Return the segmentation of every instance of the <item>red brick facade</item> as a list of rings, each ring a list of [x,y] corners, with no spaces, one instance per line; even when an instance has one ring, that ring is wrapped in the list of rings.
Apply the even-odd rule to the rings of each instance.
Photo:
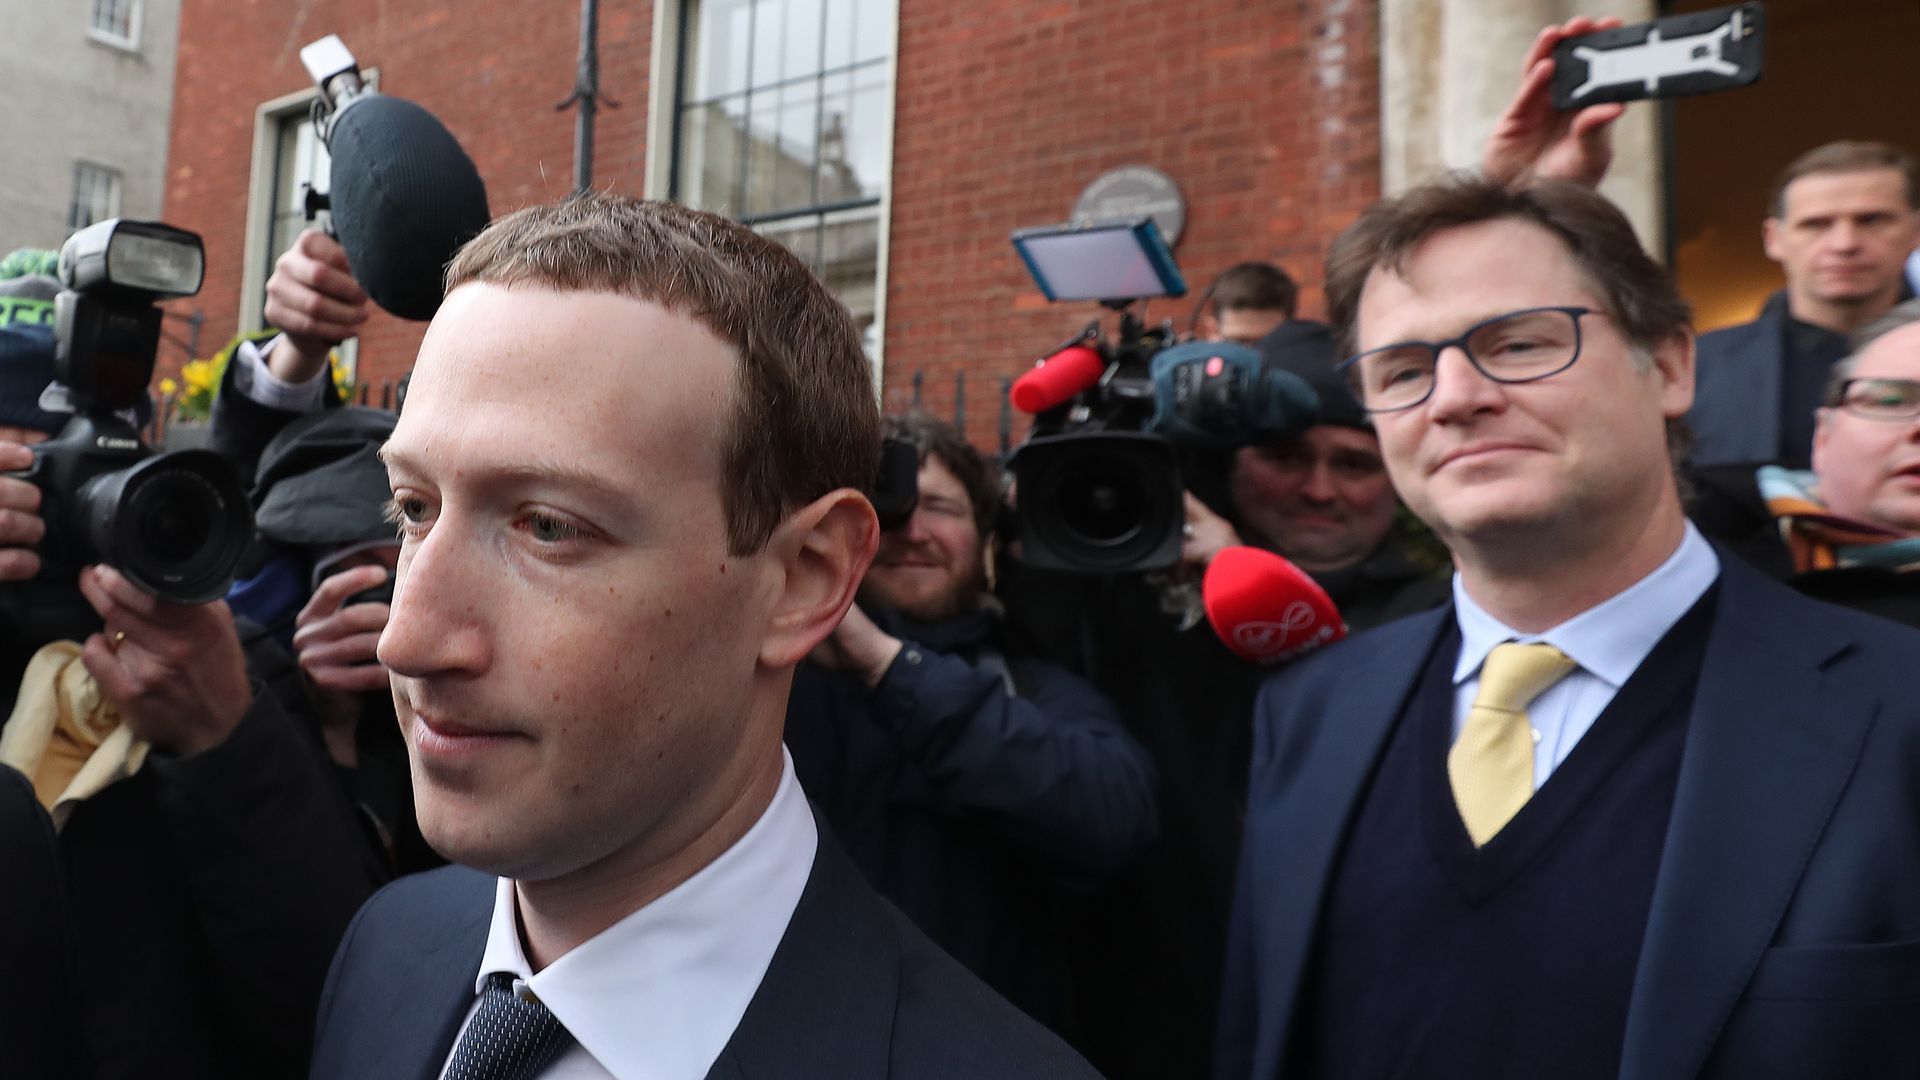
[[[553,108],[572,91],[579,38],[578,5],[560,0],[527,3],[469,0],[460,4],[337,0],[291,5],[263,0],[184,0],[167,181],[166,220],[203,234],[209,270],[201,293],[175,310],[201,309],[206,317],[201,355],[209,355],[233,336],[240,317],[249,178],[256,109],[260,104],[312,86],[297,54],[302,45],[337,32],[364,66],[378,68],[381,90],[417,102],[433,112],[461,142],[482,173],[493,213],[566,196],[572,186],[574,114]],[[612,0],[600,4],[601,89],[622,107],[600,111],[596,132],[596,176],[619,190],[640,193],[652,16],[650,6]],[[360,341],[362,381],[396,378],[409,368],[425,327],[376,311]]]
[[[983,445],[993,439],[1001,379],[1024,370],[1040,351],[1090,318],[1091,305],[1047,306],[1027,279],[1006,238],[1012,229],[1064,221],[1080,189],[1106,169],[1129,164],[1152,164],[1175,179],[1188,201],[1188,226],[1175,254],[1195,292],[1217,271],[1242,258],[1275,259],[1303,282],[1305,313],[1319,312],[1319,258],[1330,238],[1378,193],[1379,137],[1376,7],[1368,0],[981,0],[900,0],[884,390],[890,408],[906,403],[913,370],[925,371],[927,407],[950,414],[954,372],[967,371],[969,430]],[[185,0],[167,190],[167,220],[203,233],[209,248],[208,283],[191,305],[206,312],[203,355],[230,337],[238,321],[255,107],[307,85],[297,48],[328,32],[339,33],[365,64],[380,68],[382,90],[420,102],[444,121],[481,167],[495,213],[564,195],[571,185],[573,118],[553,108],[570,90],[578,36],[577,4],[469,0],[461,5],[323,0],[297,8],[259,1]],[[641,191],[653,11],[631,0],[602,0],[600,59],[603,90],[623,107],[599,114],[595,176],[618,191]],[[362,339],[362,375],[375,381],[404,372],[417,346],[421,328],[378,314]],[[1149,316],[1187,318],[1192,298],[1153,305]]]
[[[1103,0],[981,0],[968,4],[904,0],[901,5],[886,341],[886,398],[890,408],[903,404],[912,368],[926,370],[926,407],[950,416],[954,371],[967,370],[969,432],[986,445],[996,422],[1001,377],[1016,375],[1099,310],[1085,303],[1049,308],[1028,279],[1007,240],[1011,229],[1064,222],[1080,190],[1108,168],[1137,163],[1155,166],[1179,183],[1188,204],[1188,225],[1174,253],[1194,295],[1222,268],[1248,258],[1274,259],[1308,287],[1302,309],[1318,313],[1320,260],[1328,241],[1379,193],[1379,115],[1374,4],[1355,0]],[[1191,298],[1150,305],[1149,318],[1188,318]]]

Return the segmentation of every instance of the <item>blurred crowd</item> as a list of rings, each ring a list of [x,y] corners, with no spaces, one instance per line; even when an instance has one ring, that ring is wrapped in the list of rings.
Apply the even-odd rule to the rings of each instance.
[[[1186,516],[1179,564],[1149,573],[1072,575],[1023,563],[1003,464],[926,414],[866,418],[857,336],[743,231],[605,196],[497,224],[460,257],[405,405],[395,413],[342,401],[327,360],[371,312],[340,244],[311,229],[275,265],[262,334],[237,342],[214,401],[208,444],[247,479],[256,535],[224,600],[162,601],[107,564],[47,584],[47,493],[27,472],[73,416],[55,396],[54,267],[22,256],[0,290],[0,581],[75,589],[95,618],[84,636],[0,643],[11,698],[0,753],[0,938],[16,972],[0,995],[0,1073],[24,1077],[349,1077],[405,1049],[406,954],[431,926],[467,950],[452,1012],[420,1003],[430,1075],[748,1075],[747,1035],[798,1039],[762,999],[794,971],[831,847],[947,961],[914,960],[895,981],[954,1027],[900,1022],[889,1043],[897,1075],[1081,1075],[1080,1058],[1107,1077],[1899,1075],[1920,1066],[1920,1047],[1883,1008],[1920,996],[1913,694],[1890,686],[1920,655],[1920,167],[1906,148],[1844,140],[1811,148],[1780,171],[1758,238],[1782,279],[1751,322],[1695,336],[1686,304],[1597,187],[1620,105],[1558,114],[1545,101],[1555,43],[1613,23],[1579,20],[1544,31],[1479,170],[1430,183],[1371,209],[1328,254],[1326,321],[1303,318],[1288,269],[1251,258],[1207,287],[1194,337],[1241,348],[1313,390],[1313,420],[1279,441],[1181,454]],[[774,927],[758,961],[712,960],[745,994],[685,984],[729,1021],[642,1067],[553,964],[694,888],[719,912],[745,892],[785,901],[731,927]],[[1246,545],[1289,559],[1333,600],[1351,640],[1283,669],[1243,660],[1200,617],[1196,588],[1215,556]],[[1461,763],[1501,649],[1538,646],[1572,658],[1538,698],[1569,717],[1483,751],[1520,761],[1522,793],[1481,826],[1486,784]],[[519,1073],[462,1071],[466,1034],[493,1022],[490,969],[572,1032]],[[857,493],[872,464],[812,465],[870,428],[916,453],[918,503],[884,530]],[[1720,737],[1721,681],[1756,685],[1799,664],[1824,674],[1778,693],[1802,742],[1776,760],[1763,735]],[[1677,902],[1682,858],[1748,888],[1756,909],[1705,910]],[[620,503],[622,489],[699,468],[724,478],[701,502]],[[640,346],[667,352],[504,380],[505,364]],[[617,408],[639,382],[705,419],[672,425]],[[1677,985],[1718,1017],[1699,1031],[1646,1013]],[[857,932],[818,930],[848,950],[836,986],[868,977]],[[1759,809],[1799,785],[1818,806],[1776,823]],[[777,825],[810,854],[784,878],[768,845]],[[751,372],[695,383],[707,343]],[[624,279],[592,243],[652,245]],[[1791,1012],[1800,964],[1834,1013]],[[809,1029],[867,1020],[844,1002],[801,1013]],[[1747,877],[1765,848],[1793,848],[1795,870]],[[799,1059],[767,1076],[867,1075]],[[1716,753],[1742,778],[1721,784],[1698,762]],[[1818,951],[1885,950],[1847,967]],[[799,339],[852,344],[821,361]]]

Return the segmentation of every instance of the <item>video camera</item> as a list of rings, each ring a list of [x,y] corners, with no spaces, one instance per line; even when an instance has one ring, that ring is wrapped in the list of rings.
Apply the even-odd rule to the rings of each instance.
[[[155,363],[163,315],[156,301],[196,294],[204,276],[204,253],[199,236],[164,224],[113,219],[81,229],[63,245],[57,266],[63,289],[55,299],[55,378],[67,389],[75,416],[56,437],[33,447],[34,463],[18,476],[33,481],[42,491],[42,570],[34,580],[0,587],[0,627],[10,639],[47,640],[85,637],[100,621],[76,588],[79,570],[96,562],[113,566],[142,588],[168,601],[195,604],[223,597],[251,541],[253,521],[244,485],[230,464],[214,451],[197,449],[155,455],[127,414],[145,398]]]
[[[1011,388],[1012,403],[1035,417],[1032,432],[1010,457],[1017,486],[1016,522],[1024,561],[1038,568],[1093,573],[1123,573],[1172,567],[1180,557],[1185,519],[1180,450],[1220,450],[1292,437],[1312,424],[1320,401],[1310,385],[1290,373],[1266,370],[1257,352],[1230,342],[1176,342],[1171,321],[1149,329],[1132,309],[1146,298],[1183,296],[1187,288],[1155,223],[1149,218],[1133,222],[1017,231],[1011,239],[1048,301],[1096,300],[1119,315],[1118,335],[1108,338],[1097,318],[1075,337],[1055,348]]]

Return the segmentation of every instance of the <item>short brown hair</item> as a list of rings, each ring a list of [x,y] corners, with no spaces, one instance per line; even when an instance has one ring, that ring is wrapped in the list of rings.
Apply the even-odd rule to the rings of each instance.
[[[762,549],[785,514],[839,487],[866,488],[877,475],[880,445],[878,408],[869,365],[850,314],[788,249],[727,218],[670,203],[592,192],[554,205],[528,207],[498,219],[460,251],[446,270],[446,291],[474,282],[622,295],[654,303],[697,321],[735,349],[740,357],[733,413],[722,436],[722,497],[731,555],[746,555]]]
[[[1249,261],[1237,264],[1222,272],[1207,289],[1206,296],[1210,312],[1216,317],[1225,312],[1236,310],[1281,311],[1290,319],[1294,316],[1297,303],[1298,285],[1281,267],[1265,262]]]
[[[960,482],[968,497],[977,530],[983,538],[993,532],[1001,503],[1001,480],[998,468],[968,442],[955,426],[916,410],[903,415],[888,415],[883,422],[884,435],[913,445],[923,466],[930,457],[940,462]]]
[[[1920,210],[1920,165],[1913,155],[1893,145],[1879,142],[1841,140],[1824,144],[1806,152],[1789,164],[1776,179],[1769,197],[1768,215],[1775,219],[1784,217],[1786,190],[1793,182],[1813,174],[1848,173],[1886,169],[1898,172],[1903,179],[1909,208]]]
[[[1613,203],[1587,187],[1565,181],[1546,181],[1515,190],[1469,172],[1419,186],[1397,197],[1376,203],[1334,241],[1326,261],[1326,292],[1329,315],[1344,357],[1357,351],[1357,316],[1361,295],[1374,268],[1398,269],[1421,242],[1445,230],[1500,220],[1516,220],[1532,224],[1559,238],[1581,273],[1598,292],[1608,314],[1630,343],[1645,350],[1691,327],[1691,309],[1678,293],[1668,271],[1646,253],[1625,216]]]

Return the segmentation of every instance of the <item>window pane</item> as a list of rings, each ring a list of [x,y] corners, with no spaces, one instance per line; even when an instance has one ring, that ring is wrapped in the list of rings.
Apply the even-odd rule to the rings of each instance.
[[[787,30],[784,41],[783,77],[789,80],[819,71],[822,27],[820,6],[821,0],[788,0],[786,22]]]
[[[859,0],[857,12],[853,20],[854,28],[853,63],[885,59],[891,50],[893,38],[892,27],[893,21],[886,6],[875,0]]]
[[[884,188],[889,162],[891,133],[887,121],[887,97],[889,89],[883,68],[877,66],[856,71],[846,135],[846,156],[860,193],[877,197]]]
[[[268,266],[293,246],[299,234],[310,225],[324,225],[324,217],[309,223],[305,215],[304,190],[307,184],[323,192],[330,189],[330,156],[318,137],[314,125],[305,113],[298,113],[281,120],[276,156],[274,204],[269,225]]]
[[[691,97],[695,100],[704,100],[726,94],[739,93],[747,88],[751,8],[747,0],[711,0],[702,4],[689,57],[695,69]]]
[[[756,0],[753,7],[753,44],[751,60],[753,86],[763,86],[781,81],[782,45],[785,33],[785,4],[780,0]]]
[[[90,24],[93,29],[116,38],[131,40],[133,7],[137,0],[93,0],[90,11]]]
[[[780,154],[776,168],[780,171],[776,181],[775,202],[780,207],[803,206],[815,202],[814,181],[817,159],[816,139],[819,107],[817,83],[806,81],[783,89],[780,93],[781,101],[779,118]]]
[[[747,215],[766,213],[779,208],[774,192],[780,153],[778,143],[778,94],[762,92],[751,100],[748,130],[747,195],[741,211]]]
[[[116,170],[83,162],[76,162],[67,217],[67,226],[70,232],[116,216],[119,212],[120,175]]]
[[[737,214],[736,197],[740,174],[741,134],[740,111],[744,106],[744,99],[734,98],[724,101],[694,106],[683,113],[681,124],[681,145],[677,188],[679,200],[687,205],[732,216]]]
[[[822,65],[825,70],[831,70],[847,66],[852,60],[854,33],[854,6],[857,0],[825,0],[826,8],[823,41]]]

